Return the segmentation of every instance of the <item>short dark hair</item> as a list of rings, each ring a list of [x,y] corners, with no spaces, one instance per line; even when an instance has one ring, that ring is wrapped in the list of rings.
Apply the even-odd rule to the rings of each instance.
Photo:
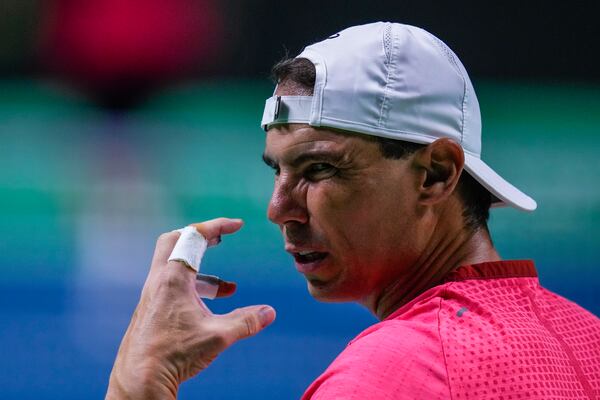
[[[473,231],[480,229],[488,230],[487,223],[489,219],[489,212],[493,198],[492,194],[470,175],[464,169],[457,186],[457,190],[463,203],[463,216],[466,226]],[[273,66],[272,71],[273,80],[278,84],[289,84],[293,89],[303,95],[309,95],[313,93],[316,77],[316,71],[313,63],[305,58],[292,58],[286,57]],[[378,142],[383,156],[387,158],[404,159],[426,145],[399,140],[380,137],[374,137]]]

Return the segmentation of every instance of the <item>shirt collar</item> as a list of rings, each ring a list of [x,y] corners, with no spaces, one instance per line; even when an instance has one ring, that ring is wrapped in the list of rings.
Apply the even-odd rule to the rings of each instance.
[[[443,282],[461,281],[472,279],[493,279],[506,278],[529,277],[537,277],[537,273],[533,260],[507,260],[505,261],[500,261],[486,262],[475,264],[461,266],[447,275]]]

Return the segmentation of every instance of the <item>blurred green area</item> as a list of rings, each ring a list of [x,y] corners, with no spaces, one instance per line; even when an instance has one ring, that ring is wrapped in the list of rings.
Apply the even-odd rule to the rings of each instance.
[[[227,81],[192,83],[162,91],[133,112],[115,115],[98,110],[77,95],[46,81],[0,81],[0,282],[36,280],[51,281],[79,279],[83,265],[95,254],[85,237],[101,231],[107,246],[96,251],[110,251],[111,232],[132,229],[148,235],[132,263],[147,264],[156,234],[190,222],[223,215],[245,218],[246,227],[209,255],[218,261],[219,270],[248,261],[249,270],[227,272],[274,284],[289,284],[298,280],[284,254],[278,232],[264,217],[272,183],[272,172],[260,161],[265,137],[259,126],[264,101],[273,89],[267,82]],[[600,88],[572,85],[534,84],[485,81],[476,83],[482,109],[484,132],[483,159],[510,181],[536,199],[540,208],[529,214],[510,209],[493,210],[490,230],[503,258],[534,258],[543,280],[556,290],[571,293],[582,286],[592,293],[600,278],[598,252],[600,241]]]

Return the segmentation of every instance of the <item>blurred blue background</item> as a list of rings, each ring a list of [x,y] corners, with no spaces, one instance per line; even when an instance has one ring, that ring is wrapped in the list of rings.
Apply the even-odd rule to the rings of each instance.
[[[532,26],[516,22],[512,31],[501,37],[494,27],[512,14],[497,14],[493,21],[480,21],[471,28],[453,29],[446,20],[450,10],[434,10],[415,3],[403,12],[351,3],[343,14],[330,13],[315,19],[313,29],[301,29],[306,10],[274,8],[275,2],[196,2],[196,18],[186,19],[191,6],[187,1],[147,1],[144,14],[138,1],[89,1],[98,8],[82,9],[78,1],[5,1],[0,19],[0,325],[0,383],[2,399],[64,399],[103,398],[116,350],[139,296],[158,234],[193,222],[221,216],[244,218],[245,227],[206,254],[203,270],[238,282],[238,293],[233,298],[208,302],[214,312],[225,312],[242,305],[268,303],[278,310],[277,322],[258,336],[239,343],[221,355],[208,370],[181,386],[180,398],[226,399],[296,398],[356,334],[376,320],[365,310],[353,304],[319,304],[307,294],[303,279],[294,269],[277,230],[265,217],[273,176],[261,160],[265,136],[258,125],[264,101],[272,92],[267,69],[284,53],[282,44],[294,51],[349,24],[389,18],[423,26],[447,40],[472,73],[481,104],[484,126],[483,156],[497,171],[537,200],[540,208],[530,215],[506,208],[493,210],[489,228],[503,258],[534,258],[542,284],[599,315],[600,246],[600,87],[594,62],[572,65],[562,60],[576,50],[557,47],[554,64],[548,64],[545,48],[509,39],[520,30],[534,32],[554,14]],[[275,38],[267,25],[255,22],[274,18],[290,30],[279,29]],[[494,55],[505,50],[509,41],[515,57],[494,61]],[[160,37],[189,44],[186,48],[161,44]],[[79,21],[86,16],[100,20],[93,29]],[[580,18],[577,26],[583,36],[592,30]],[[149,31],[158,32],[153,46],[147,47]]]

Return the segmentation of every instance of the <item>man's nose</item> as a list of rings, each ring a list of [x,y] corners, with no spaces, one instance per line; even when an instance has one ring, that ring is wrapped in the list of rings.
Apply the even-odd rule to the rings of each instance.
[[[308,215],[306,207],[306,192],[300,189],[284,176],[280,176],[275,182],[271,199],[269,203],[267,214],[270,221],[281,226],[287,223],[292,222],[306,223],[308,220]]]

